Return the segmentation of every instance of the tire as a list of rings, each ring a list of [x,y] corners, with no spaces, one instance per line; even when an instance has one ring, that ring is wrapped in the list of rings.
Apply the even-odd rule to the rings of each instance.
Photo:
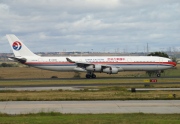
[[[157,77],[160,77],[162,75],[159,73],[158,72]]]
[[[94,74],[92,74],[92,78],[96,78],[96,75]]]
[[[91,78],[91,75],[90,74],[86,74],[86,78],[89,78],[87,79]]]

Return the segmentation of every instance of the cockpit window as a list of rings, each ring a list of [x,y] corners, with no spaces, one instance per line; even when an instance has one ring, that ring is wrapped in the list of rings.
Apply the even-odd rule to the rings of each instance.
[[[172,62],[171,58],[169,61],[168,59],[168,62]]]

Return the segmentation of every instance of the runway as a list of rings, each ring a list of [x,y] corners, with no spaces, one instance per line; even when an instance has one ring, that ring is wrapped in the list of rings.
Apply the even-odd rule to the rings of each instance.
[[[121,86],[136,85],[149,85],[147,84],[151,85],[149,84],[157,85],[172,84],[180,84],[180,82],[164,82],[166,83],[161,82],[157,83],[159,82],[153,83],[125,83],[123,82],[119,83],[115,83],[111,82],[109,83],[104,83],[88,84],[81,84],[83,83],[79,84],[36,84],[28,85],[24,84],[18,85],[0,85],[0,90],[11,89],[25,88],[23,89],[28,88],[34,88],[34,89],[38,88],[42,88],[47,89],[53,87],[74,87],[78,88],[83,87],[91,87],[106,86]]]
[[[22,87],[0,87],[0,91],[12,91],[10,90],[15,91],[43,91],[47,90],[45,91],[51,90],[49,91],[56,90],[69,90],[71,91],[84,90],[84,88],[87,88],[88,86],[81,87],[71,86],[67,87],[59,86],[48,87],[40,86],[36,87],[26,86],[26,87],[24,86]],[[180,91],[180,88],[135,88],[136,91]],[[133,90],[131,88],[127,88],[128,92],[129,91]],[[96,88],[94,89],[92,90],[99,90]]]
[[[180,84],[180,82],[158,82],[154,83],[150,82],[149,83],[145,82],[141,83],[143,82],[137,83],[126,83],[120,82],[122,83],[115,83],[112,82],[108,83],[102,83],[90,84],[92,83],[86,84],[38,84],[24,85],[20,84],[22,85],[0,85],[0,91],[10,90],[21,91],[34,91],[51,90],[81,90],[85,88],[86,87],[94,87],[111,86],[128,86],[132,85],[135,86],[135,84],[138,88],[138,86],[153,85],[165,85]],[[174,89],[170,88],[169,90],[179,90],[179,88]],[[148,88],[144,89],[147,90],[147,89]]]
[[[0,102],[0,111],[1,113],[14,114],[26,114],[30,113],[47,112],[58,112],[63,113],[82,114],[88,114],[109,113],[145,113],[166,114],[172,114],[176,113],[179,114],[180,112],[180,100],[132,100],[122,101],[118,100],[116,101],[12,101]]]
[[[178,76],[171,76],[167,77],[98,77],[94,79],[80,78],[21,78],[7,79],[0,79],[0,81],[34,81],[49,80],[100,80],[104,79],[107,80],[120,79],[118,80],[125,79],[151,79],[151,78],[155,79],[153,78],[158,79],[179,79],[180,77]]]
[[[50,87],[42,86],[35,87],[27,86],[28,87],[22,86],[24,87],[0,87],[0,91],[11,91],[9,90],[16,91],[43,91],[47,90],[45,91],[51,90],[49,91],[56,90],[70,90],[71,91],[82,90],[85,88],[77,87],[70,87],[56,86],[51,87],[50,85]]]

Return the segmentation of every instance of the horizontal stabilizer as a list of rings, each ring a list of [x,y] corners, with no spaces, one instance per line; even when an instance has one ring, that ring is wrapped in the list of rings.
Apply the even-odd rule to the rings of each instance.
[[[7,58],[10,60],[13,60],[21,63],[23,64],[28,60],[25,58],[20,58],[12,57]]]

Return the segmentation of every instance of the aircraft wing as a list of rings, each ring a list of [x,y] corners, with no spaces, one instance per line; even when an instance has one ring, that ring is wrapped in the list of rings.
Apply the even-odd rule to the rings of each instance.
[[[91,65],[95,65],[92,63],[82,62],[74,61],[70,60],[72,59],[66,58],[67,61],[71,63],[76,63],[77,66],[80,67],[84,68]],[[107,65],[97,64],[100,65],[104,68],[109,67],[113,67],[111,65]]]
[[[82,62],[74,61],[68,58],[66,58],[67,61],[71,63],[76,63],[77,66],[82,68],[86,68],[87,66],[92,65],[92,63]]]
[[[123,72],[122,68],[110,65],[99,64],[95,64],[91,63],[83,62],[74,61],[68,58],[66,58],[67,61],[71,63],[75,63],[77,66],[78,67],[86,70],[87,71],[100,72],[104,72],[110,74],[114,74],[118,73],[118,70],[122,70]]]

